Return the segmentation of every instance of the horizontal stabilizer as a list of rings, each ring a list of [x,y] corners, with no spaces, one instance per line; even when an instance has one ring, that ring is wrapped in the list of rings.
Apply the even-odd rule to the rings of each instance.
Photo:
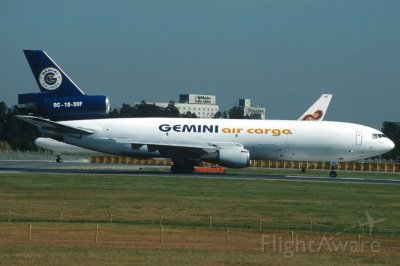
[[[58,134],[85,134],[83,135],[93,134],[93,131],[86,129],[77,128],[69,126],[64,125],[50,120],[36,117],[32,116],[22,116],[18,115],[16,117],[37,127],[40,129],[50,132]]]

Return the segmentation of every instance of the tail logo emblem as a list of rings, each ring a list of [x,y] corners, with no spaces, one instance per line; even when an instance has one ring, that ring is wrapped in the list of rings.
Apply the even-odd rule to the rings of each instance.
[[[316,121],[321,119],[323,115],[323,111],[319,110],[318,110],[313,113],[314,114],[309,114],[303,117],[302,120],[307,121]]]
[[[58,88],[61,85],[62,81],[62,76],[59,70],[50,67],[48,68],[43,69],[39,75],[39,82],[44,89],[49,90],[54,90]]]

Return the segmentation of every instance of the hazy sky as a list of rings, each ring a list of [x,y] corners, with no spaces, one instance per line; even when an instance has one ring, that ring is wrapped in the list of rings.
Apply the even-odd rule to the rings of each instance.
[[[17,103],[17,94],[39,91],[21,49],[44,49],[87,94],[109,95],[112,107],[120,107],[122,103],[133,103],[141,100],[158,101],[178,100],[179,93],[215,94],[221,110],[227,110],[240,98],[250,98],[255,105],[264,105],[267,109],[267,117],[273,119],[296,119],[323,93],[334,94],[326,119],[330,120],[354,122],[380,128],[383,121],[400,121],[400,0],[357,1],[347,0],[269,0],[225,1],[211,0],[153,1],[149,0],[105,1],[99,0],[87,1],[1,0],[0,5],[0,100],[11,106]]]

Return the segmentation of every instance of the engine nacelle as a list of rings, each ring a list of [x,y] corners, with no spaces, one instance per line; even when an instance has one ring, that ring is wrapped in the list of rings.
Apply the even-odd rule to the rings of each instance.
[[[225,148],[219,150],[215,153],[207,155],[206,158],[203,157],[204,160],[220,164],[220,165],[232,168],[242,168],[249,167],[250,165],[250,155],[249,151],[243,148]]]
[[[53,120],[83,119],[96,118],[106,115],[110,109],[109,99],[105,96],[97,95],[92,96],[86,95],[75,96],[57,97],[49,93],[30,93],[28,94],[20,94],[18,100],[18,107],[42,116],[48,117]]]
[[[250,165],[250,154],[248,150],[240,148],[234,148],[230,149],[222,149],[218,151],[218,163],[224,166],[232,168],[242,168],[249,167]]]

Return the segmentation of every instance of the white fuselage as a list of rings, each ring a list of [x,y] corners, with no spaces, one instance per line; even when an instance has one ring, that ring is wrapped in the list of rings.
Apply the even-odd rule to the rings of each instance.
[[[183,143],[187,144],[210,143],[239,143],[250,152],[250,159],[296,160],[325,161],[346,161],[363,159],[381,154],[391,150],[394,146],[393,142],[387,138],[378,130],[368,127],[356,124],[340,122],[283,120],[238,120],[216,119],[155,118],[118,118],[114,119],[80,120],[59,122],[62,124],[78,128],[91,130],[95,133],[90,135],[74,136],[64,135],[64,142],[100,152],[112,154],[139,157],[166,157],[155,150],[150,150],[146,144],[155,142],[173,146]],[[133,148],[130,142],[145,144],[137,148]]]

